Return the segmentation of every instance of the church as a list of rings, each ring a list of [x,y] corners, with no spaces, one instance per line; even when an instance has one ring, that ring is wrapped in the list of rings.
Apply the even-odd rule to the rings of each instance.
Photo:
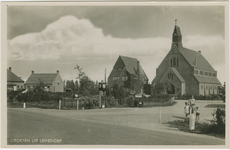
[[[162,83],[166,92],[164,93],[180,95],[186,94],[199,95],[209,95],[218,93],[218,88],[221,84],[217,77],[217,73],[209,62],[205,58],[200,51],[196,51],[183,47],[182,42],[182,35],[179,27],[175,24],[174,30],[172,36],[172,43],[171,48],[167,55],[156,69],[156,75],[152,82],[153,85],[160,83]]]

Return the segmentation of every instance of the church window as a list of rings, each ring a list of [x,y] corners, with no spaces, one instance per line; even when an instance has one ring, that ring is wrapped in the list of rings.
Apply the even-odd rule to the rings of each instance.
[[[176,66],[176,58],[174,56],[173,61],[173,66]]]
[[[217,74],[213,73],[213,77],[216,77],[216,75]]]
[[[200,71],[200,75],[203,75],[203,71]]]
[[[178,57],[177,59],[177,68],[178,66]]]
[[[173,61],[171,57],[170,62],[170,67],[174,66],[173,65]]]

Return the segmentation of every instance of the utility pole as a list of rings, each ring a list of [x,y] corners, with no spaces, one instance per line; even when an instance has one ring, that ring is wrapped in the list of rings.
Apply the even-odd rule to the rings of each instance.
[[[106,82],[106,67],[105,69],[105,84]]]

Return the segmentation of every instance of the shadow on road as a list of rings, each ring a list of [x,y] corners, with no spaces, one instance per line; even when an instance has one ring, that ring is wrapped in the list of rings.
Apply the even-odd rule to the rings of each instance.
[[[225,104],[209,104],[204,107],[206,108],[218,108],[219,105],[221,108],[225,108]]]
[[[185,117],[175,116],[173,116],[174,118],[185,119]]]

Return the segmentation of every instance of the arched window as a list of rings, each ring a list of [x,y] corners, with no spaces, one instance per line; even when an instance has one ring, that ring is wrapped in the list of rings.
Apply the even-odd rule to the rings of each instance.
[[[173,61],[173,66],[176,66],[176,58],[174,56]]]
[[[177,59],[177,68],[179,63],[178,61],[178,57]]]

